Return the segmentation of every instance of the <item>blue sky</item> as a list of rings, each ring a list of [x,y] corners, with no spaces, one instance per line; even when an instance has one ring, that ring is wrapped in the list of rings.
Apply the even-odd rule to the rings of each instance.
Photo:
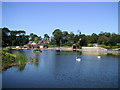
[[[2,7],[2,27],[7,27],[11,30],[25,30],[27,34],[34,33],[38,35],[38,36],[42,36],[46,33],[50,35],[51,36],[53,31],[56,29],[61,29],[62,31],[66,31],[75,33],[79,30],[83,33],[89,35],[87,34],[97,33],[97,34],[101,31],[109,32],[114,33],[118,33],[118,3],[116,2],[74,2],[3,2]]]

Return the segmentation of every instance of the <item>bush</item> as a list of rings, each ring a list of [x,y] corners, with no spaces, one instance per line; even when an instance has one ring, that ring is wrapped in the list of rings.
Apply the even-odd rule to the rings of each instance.
[[[16,56],[16,60],[15,63],[20,64],[25,64],[26,63],[28,59],[27,58],[24,54],[23,54],[19,52],[15,51],[12,53]]]
[[[47,46],[51,48],[58,47],[56,45],[49,45]]]
[[[86,46],[90,47],[93,47],[93,44],[90,43]]]
[[[13,66],[19,66],[20,70],[22,67],[22,70],[25,66],[28,59],[27,58],[25,55],[19,52],[15,51],[11,52],[14,54],[11,54],[5,51],[3,51],[1,57],[2,55],[2,70],[6,69]],[[23,68],[23,66],[24,66],[24,67]]]
[[[2,50],[7,51],[11,49],[11,47],[9,46],[2,48]]]
[[[81,45],[80,47],[79,45],[78,49],[82,49]]]
[[[5,64],[9,64],[14,63],[21,64],[26,63],[27,59],[28,60],[26,56],[25,55],[20,53],[21,52],[14,51],[13,54],[11,54],[7,52],[4,52],[3,50],[2,55],[2,63]]]
[[[76,43],[77,48],[80,49],[81,49],[81,45],[80,47],[79,43]]]
[[[99,47],[106,48],[106,49],[110,49],[112,47],[104,45],[99,45]]]
[[[120,48],[120,43],[117,43],[118,48]]]
[[[112,46],[112,49],[114,49],[118,48],[118,46]]]
[[[39,48],[35,49],[34,48],[33,52],[42,52],[41,49],[37,49]]]
[[[12,63],[16,60],[16,56],[7,52],[4,52],[3,50],[2,55],[2,64],[8,64]]]

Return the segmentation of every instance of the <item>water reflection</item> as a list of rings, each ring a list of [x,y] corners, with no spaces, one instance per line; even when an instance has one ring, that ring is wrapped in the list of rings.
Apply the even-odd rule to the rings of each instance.
[[[104,52],[100,51],[102,52],[98,51],[82,51],[82,54],[87,55],[107,55],[107,52]]]
[[[40,55],[39,53],[35,53],[31,56],[33,57],[29,57],[28,60],[23,62],[21,59],[18,63],[20,64],[14,66],[19,68],[18,69],[20,72],[24,70],[26,66],[27,62],[28,64],[32,64],[37,67],[39,66],[40,58],[39,59]],[[24,51],[24,53],[25,53],[25,52]]]
[[[19,71],[23,71],[25,68],[26,64],[20,64],[22,65],[18,65],[18,69]]]
[[[37,68],[39,65],[40,57],[40,53],[35,53],[34,56],[29,58],[29,59],[30,64],[34,64]]]
[[[56,52],[60,52],[60,50],[56,50]]]
[[[2,64],[3,71],[7,70],[8,69],[13,67],[17,67],[20,72],[23,71],[25,69],[27,63],[33,64],[34,66],[38,67],[39,66],[39,62],[40,62],[40,53],[33,53],[31,52],[31,55],[29,55],[29,57],[26,55],[26,51],[23,50],[13,50],[14,51],[10,50],[10,53],[11,53],[13,54],[16,55],[17,58],[16,59],[14,62],[10,63],[9,62],[7,64]],[[29,54],[29,53],[28,54]]]
[[[56,55],[81,55],[82,53],[83,52],[79,52],[73,51],[74,52],[70,51],[65,51],[55,50]]]

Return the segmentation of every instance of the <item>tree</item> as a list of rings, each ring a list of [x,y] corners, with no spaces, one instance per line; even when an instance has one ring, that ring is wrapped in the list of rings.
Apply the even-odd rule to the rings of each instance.
[[[111,33],[107,32],[106,32],[103,34],[107,37],[111,37]]]
[[[117,45],[117,42],[118,44],[120,40],[119,35],[113,33],[110,38],[109,43],[112,47],[113,46]]]
[[[4,47],[8,45],[9,45],[10,40],[9,42],[9,36],[10,30],[7,28],[5,27],[1,29],[2,31],[2,47]]]
[[[90,43],[97,43],[98,37],[98,35],[94,33],[93,33],[90,38],[91,42],[90,40]]]
[[[91,43],[91,35],[86,35],[87,45]]]
[[[10,30],[7,28],[2,28],[2,45],[3,47],[10,46],[15,46],[19,45],[19,46],[23,45],[28,42],[28,36],[25,35],[25,31],[21,30],[17,31],[18,30]]]
[[[55,45],[56,43],[56,42],[53,36],[51,36],[51,45]]]
[[[34,33],[30,33],[30,40],[34,41],[36,36],[37,37],[39,37],[35,34]]]
[[[50,36],[49,38],[48,34],[44,34],[44,40],[49,40]]]
[[[8,35],[10,32],[11,31],[7,28],[5,27],[3,28],[2,29],[2,35],[4,36],[8,36]]]
[[[81,35],[81,31],[79,30],[77,31],[79,36]]]
[[[11,30],[10,33],[10,37],[12,46],[16,46],[16,43],[18,43],[17,40],[16,35],[17,37],[18,32],[13,30]]]
[[[60,29],[56,29],[56,31],[55,29],[53,33],[52,33],[54,37],[55,43],[56,41],[57,46],[60,46],[60,42],[62,39],[62,31]]]
[[[68,32],[67,31],[63,31],[62,34],[62,42],[63,44],[67,44],[68,38]]]
[[[85,34],[81,34],[80,37],[81,41],[80,39],[80,46],[86,46],[87,45],[87,41],[86,36]]]
[[[108,45],[109,39],[109,38],[104,35],[100,36],[99,35],[98,42],[99,44]]]
[[[19,35],[25,35],[27,33],[23,30],[20,30],[16,33]]]
[[[34,42],[37,43],[39,42],[39,38],[37,37],[36,36]]]
[[[40,39],[38,40],[42,40],[42,37],[41,36],[37,37]]]
[[[34,38],[34,34],[32,33],[30,33],[30,40],[32,40],[33,42]]]
[[[103,31],[102,30],[99,34],[99,36],[105,35]]]
[[[77,43],[79,41],[80,37],[81,36],[75,35],[74,39],[74,43]]]
[[[74,36],[75,36],[73,32],[69,32],[71,33],[68,35],[68,45],[70,45],[70,46],[74,44]]]

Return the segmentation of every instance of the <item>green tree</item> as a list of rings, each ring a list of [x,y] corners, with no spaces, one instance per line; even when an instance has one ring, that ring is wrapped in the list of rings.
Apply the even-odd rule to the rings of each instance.
[[[44,34],[44,40],[49,40],[50,38],[48,34]]]
[[[36,36],[37,37],[39,37],[35,34],[34,33],[30,33],[30,40],[34,41]]]
[[[62,34],[62,42],[65,46],[67,44],[68,40],[68,34],[70,34],[66,31],[63,31]]]
[[[113,33],[110,38],[109,43],[112,47],[113,46],[117,45],[117,42],[118,44],[120,40],[119,35],[118,35],[114,33]]]
[[[40,39],[38,40],[42,40],[42,37],[41,36],[37,37]]]
[[[37,43],[39,42],[39,38],[37,37],[35,37],[34,42]]]
[[[75,35],[74,39],[74,43],[75,43],[79,42],[80,36],[79,35]]]
[[[2,31],[2,47],[4,47],[8,45],[9,45],[9,36],[10,30],[7,28],[5,27],[1,29]]]
[[[97,43],[98,37],[98,35],[94,33],[93,33],[90,38],[91,42],[90,40],[90,43]]]
[[[68,45],[70,45],[70,46],[74,44],[74,38],[75,36],[73,32],[69,32],[71,33],[68,35]]]
[[[33,42],[34,38],[34,34],[32,33],[30,33],[30,40],[32,40]]]
[[[28,35],[26,38],[25,31],[21,30],[17,31],[18,30],[10,30],[7,28],[2,28],[2,32],[3,30],[2,35],[2,45],[3,47],[8,46],[14,46],[19,45],[19,46],[23,45],[28,42]]]
[[[54,37],[54,39],[58,47],[59,46],[60,48],[60,43],[62,39],[62,31],[60,29],[56,29],[56,31],[55,29],[53,33],[52,33]]]
[[[100,45],[102,44],[105,45],[108,45],[109,39],[109,38],[104,35],[100,36],[99,35],[98,42]]]
[[[107,32],[106,32],[103,34],[107,37],[111,37],[111,33]]]
[[[85,34],[81,34],[80,37],[80,46],[87,46],[87,42],[86,35]]]
[[[87,45],[90,44],[91,44],[91,35],[86,35]]]
[[[17,38],[16,38],[18,33],[16,32],[18,31],[11,30],[10,33],[11,44],[12,46],[16,46],[16,43],[19,43],[17,42]]]
[[[53,36],[51,36],[51,45],[56,45],[56,42]]]

